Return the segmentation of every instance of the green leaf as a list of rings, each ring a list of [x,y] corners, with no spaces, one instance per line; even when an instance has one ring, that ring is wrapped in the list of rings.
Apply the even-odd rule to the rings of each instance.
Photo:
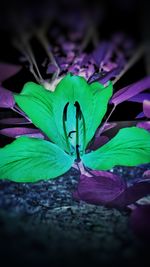
[[[63,132],[61,136],[60,133],[57,127],[57,124],[54,117],[52,105],[53,99],[53,95],[54,94],[49,91],[48,91],[42,86],[32,82],[27,82],[23,88],[22,92],[19,94],[15,94],[14,98],[19,107],[25,112],[32,121],[34,125],[43,131],[49,138],[51,140],[55,143],[56,143],[62,148],[67,151],[66,143],[64,137]]]
[[[73,163],[74,159],[68,155],[56,145],[44,140],[32,138],[25,137],[21,137],[16,140],[10,144],[0,149],[0,179],[7,179],[18,182],[35,182],[41,180],[45,180],[54,178],[64,173],[69,170]]]
[[[84,155],[82,158],[84,165],[92,169],[99,170],[107,170],[117,165],[130,166],[135,166],[141,164],[150,163],[150,133],[146,130],[135,127],[130,127],[132,128],[127,128],[121,129],[118,133],[113,139],[103,146],[101,147],[97,150],[90,153]]]
[[[110,98],[112,94],[112,85],[111,83],[106,87],[97,82],[89,85],[84,78],[69,74],[63,78],[57,86],[55,92],[50,92],[46,90],[41,86],[33,83],[27,83],[23,89],[20,95],[15,95],[16,102],[23,111],[31,118],[32,122],[46,134],[53,142],[58,144],[62,148],[68,152],[69,152],[66,142],[64,132],[63,117],[64,109],[67,103],[69,103],[67,115],[67,135],[71,131],[75,131],[76,129],[75,110],[74,106],[75,102],[79,103],[82,113],[84,117],[85,123],[86,136],[84,137],[83,128],[84,130],[83,123],[81,120],[79,125],[80,131],[79,136],[80,144],[84,142],[86,146],[94,135],[97,128],[100,124],[103,117],[107,109],[107,105]]]
[[[53,112],[57,126],[62,136],[63,132],[63,123],[61,119],[65,106],[68,102],[70,106],[70,112],[68,112],[67,117],[68,129],[67,133],[69,134],[70,130],[75,131],[76,130],[75,119],[75,111],[73,107],[76,101],[79,103],[85,121],[86,135],[85,146],[87,145],[94,135],[96,130],[100,124],[103,117],[107,109],[107,105],[109,100],[112,95],[112,82],[106,88],[101,84],[97,82],[93,83],[90,86],[83,77],[76,76],[69,74],[61,80],[53,94],[54,98],[53,103]],[[80,121],[80,134],[79,138],[83,143],[83,126]],[[69,111],[69,105],[68,108]]]

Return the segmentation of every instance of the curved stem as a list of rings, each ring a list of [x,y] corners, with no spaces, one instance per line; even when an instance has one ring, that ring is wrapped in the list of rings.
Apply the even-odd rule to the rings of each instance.
[[[141,57],[145,51],[145,47],[144,46],[140,46],[142,47],[139,47],[134,55],[125,66],[124,68],[120,73],[115,79],[112,83],[114,84],[128,71]]]
[[[80,111],[80,107],[78,102],[75,102],[74,106],[76,107],[76,154],[77,158],[76,159],[78,163],[80,160],[79,144],[79,117],[80,113],[79,115]]]
[[[83,161],[81,161],[77,163],[78,168],[80,171],[81,175],[85,175],[89,177],[92,177],[92,175],[87,171],[86,170],[84,167],[83,163],[81,162]]]
[[[63,113],[63,127],[65,138],[68,151],[71,156],[70,144],[68,138],[67,130],[66,127],[66,123],[65,123],[67,119],[67,111],[69,103],[69,102],[65,105]]]
[[[114,105],[110,113],[102,126],[103,127],[99,127],[101,128],[97,131],[96,136],[100,136],[104,129],[106,124],[107,124],[108,121],[114,111],[116,107],[116,105]]]

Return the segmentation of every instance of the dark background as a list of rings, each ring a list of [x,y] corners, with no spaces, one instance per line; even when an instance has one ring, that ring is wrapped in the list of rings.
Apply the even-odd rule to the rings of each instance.
[[[32,25],[40,23],[43,20],[47,18],[53,18],[55,24],[60,23],[60,18],[63,19],[75,14],[80,14],[81,17],[87,14],[90,20],[94,22],[98,30],[100,39],[109,39],[114,32],[123,32],[133,39],[137,47],[143,43],[149,44],[150,37],[149,24],[149,1],[143,1],[129,0],[123,1],[119,0],[109,1],[83,1],[75,0],[71,1],[67,0],[55,1],[50,1],[46,0],[42,1],[6,1],[8,0],[0,2],[0,60],[4,62],[19,63],[20,53],[14,48],[13,43],[14,38],[18,30],[24,31],[23,30],[25,26],[32,27]],[[146,76],[150,71],[150,49],[147,49],[145,55],[119,80],[115,85],[115,91]],[[137,114],[141,111],[142,107],[140,104],[133,104],[128,102],[118,107],[111,118],[112,121],[119,120],[127,121],[130,120],[134,120]],[[34,80],[33,76],[24,68],[23,71],[18,75],[8,80],[4,84],[5,87],[13,91],[20,91],[26,81]],[[74,22],[74,26],[80,25],[80,19]],[[37,50],[39,59],[41,55],[41,51]],[[128,112],[124,112],[127,108]],[[64,29],[63,28],[65,34],[65,27]],[[38,49],[36,46],[35,50]]]

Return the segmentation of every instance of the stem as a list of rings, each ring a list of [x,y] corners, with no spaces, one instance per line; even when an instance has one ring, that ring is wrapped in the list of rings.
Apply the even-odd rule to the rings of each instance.
[[[107,124],[108,121],[114,111],[116,107],[116,105],[114,105],[113,108],[107,118],[102,126],[103,127],[99,127],[101,128],[97,131],[96,135],[97,137],[100,136],[104,129],[106,124]]]
[[[12,110],[20,115],[24,117],[31,123],[33,122],[26,116],[24,112],[23,112],[16,106],[17,107],[12,107],[11,110]]]
[[[43,47],[49,58],[49,59],[54,65],[57,69],[56,73],[54,73],[52,80],[53,80],[58,77],[60,72],[60,68],[57,62],[56,61],[54,56],[50,49],[51,49],[47,39],[43,31],[40,31],[36,32],[38,38]]]
[[[79,117],[80,113],[79,115],[80,111],[80,107],[78,102],[76,101],[74,105],[75,105],[76,109],[76,152],[77,160],[76,158],[77,162],[80,162],[80,158],[79,145]]]
[[[86,171],[82,162],[83,161],[81,161],[77,163],[78,168],[80,171],[81,175],[85,175],[89,177],[93,177],[92,176],[89,172]]]
[[[43,79],[41,75],[38,67],[36,61],[32,50],[30,45],[29,44],[26,40],[24,40],[24,44],[27,51],[32,62],[34,66],[41,81],[43,81]]]
[[[82,111],[81,113],[83,125],[83,141],[84,139],[83,144],[83,155],[85,153],[85,149],[86,139],[86,130],[85,121]]]
[[[41,75],[38,67],[32,50],[27,39],[27,38],[21,36],[21,39],[20,44],[18,41],[14,41],[14,44],[18,50],[22,53],[23,53],[30,65],[30,71],[34,76],[37,82],[41,84],[43,81],[43,79]],[[35,67],[37,74],[35,73],[34,68]]]
[[[69,139],[68,141],[68,136],[67,132],[66,125],[65,121],[67,120],[67,111],[69,103],[69,102],[65,105],[63,113],[63,128],[66,142],[68,151],[71,156],[70,146]]]
[[[120,73],[115,79],[112,83],[115,84],[128,70],[140,59],[143,54],[145,50],[145,48],[146,47],[142,46],[138,48],[134,55],[125,66],[124,68]]]

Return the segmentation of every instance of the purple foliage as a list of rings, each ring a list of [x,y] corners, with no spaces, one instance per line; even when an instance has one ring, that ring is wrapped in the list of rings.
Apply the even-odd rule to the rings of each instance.
[[[31,124],[31,122],[25,118],[3,118],[5,119],[1,119],[0,122],[1,124],[5,124],[12,125],[12,124],[15,125],[27,124]]]
[[[150,88],[150,77],[147,77],[137,82],[123,88],[114,94],[110,102],[110,103],[114,103],[112,104],[117,105],[137,95],[143,91]]]
[[[106,205],[106,206],[118,208],[124,208],[129,205],[134,203],[138,200],[147,195],[150,194],[150,179],[142,179],[139,181],[134,182],[132,185],[127,185],[123,179],[123,178],[108,172],[96,171],[91,171],[89,176],[85,175],[81,175],[77,189],[74,194],[73,194],[76,200],[82,200],[92,204]]]
[[[19,127],[15,127],[13,128],[5,128],[1,130],[0,129],[0,134],[13,138],[17,138],[21,136],[26,136],[36,138],[44,139],[45,137],[40,130],[31,128]]]
[[[14,97],[13,98],[13,93],[10,91],[6,89],[1,86],[0,87],[0,108],[13,108],[15,104]]]

